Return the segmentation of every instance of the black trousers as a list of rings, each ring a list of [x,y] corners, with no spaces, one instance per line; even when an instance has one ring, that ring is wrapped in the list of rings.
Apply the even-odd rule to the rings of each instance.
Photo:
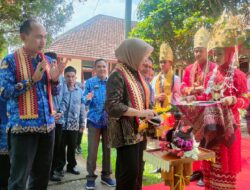
[[[116,173],[115,171],[117,185],[116,183],[116,190],[141,190],[142,186],[142,178],[144,165],[143,158],[143,151],[145,148],[145,142],[143,141],[139,143],[134,145],[125,146],[117,148]]]
[[[77,164],[75,157],[75,153],[76,145],[77,141],[78,131],[71,131],[63,130],[62,133],[62,135],[59,158],[59,166],[57,170],[60,171],[62,171],[66,163],[66,146],[67,148],[67,160],[68,164],[67,165],[67,169],[69,169],[69,170],[75,167]]]
[[[28,190],[46,190],[48,183],[53,155],[54,139],[55,132],[54,130],[49,133],[45,134],[33,133],[35,134],[9,134],[9,148],[11,168],[10,171],[9,185],[8,190],[26,190],[26,182],[29,175],[29,181]]]
[[[52,164],[51,169],[51,175],[53,175],[53,173],[59,166],[60,152],[61,148],[60,150],[62,135],[62,128],[63,124],[56,124],[55,132],[55,136],[54,151]]]
[[[77,147],[80,147],[82,139],[83,133],[83,132],[78,131],[77,143]]]
[[[0,155],[0,190],[7,190],[8,186],[8,180],[10,172],[10,164],[9,155]]]

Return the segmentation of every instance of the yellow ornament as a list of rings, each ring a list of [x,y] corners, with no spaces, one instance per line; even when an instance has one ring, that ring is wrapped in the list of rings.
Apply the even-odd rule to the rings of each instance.
[[[143,121],[139,126],[138,131],[139,132],[141,132],[148,128],[148,123],[147,123]]]
[[[160,47],[160,52],[159,61],[161,61],[166,60],[174,62],[173,61],[173,52],[169,44],[167,43],[162,43]]]
[[[212,30],[208,45],[208,51],[217,48],[232,47],[241,43],[244,41],[246,33],[245,33],[243,20],[242,19],[240,15],[234,16],[231,12],[227,12],[225,10],[218,20],[214,25]]]
[[[207,47],[207,45],[209,38],[210,35],[207,29],[204,28],[206,27],[201,27],[196,33],[194,36],[194,48],[202,47],[205,48]]]

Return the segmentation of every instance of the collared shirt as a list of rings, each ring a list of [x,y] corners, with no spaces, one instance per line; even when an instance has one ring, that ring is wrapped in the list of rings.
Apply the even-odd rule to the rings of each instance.
[[[95,76],[87,80],[85,85],[84,90],[83,97],[84,95],[84,101],[85,105],[89,107],[89,111],[87,117],[88,121],[89,121],[97,128],[102,128],[107,126],[107,115],[105,111],[104,106],[106,98],[106,87],[107,77],[105,80],[101,80],[99,77]],[[91,91],[92,93],[93,91],[94,95],[92,100],[87,100],[86,97]]]
[[[57,113],[62,113],[61,105],[63,96],[64,88],[67,85],[64,85],[64,78],[65,77],[61,76],[59,78],[59,83],[58,87],[57,91],[58,89],[58,94],[54,96],[53,95],[53,100],[54,108]],[[64,124],[64,116],[62,115],[60,119],[57,121],[55,122],[58,124]]]
[[[8,120],[6,113],[6,102],[5,102],[0,99],[0,155],[5,154],[9,153],[8,152],[7,139],[6,127]]]
[[[66,82],[64,82],[64,88],[61,106],[61,109],[64,113],[64,119],[65,123],[63,127],[63,130],[78,131],[80,127],[81,128],[84,128],[85,124],[85,107],[83,101],[83,92],[81,88],[79,86],[75,85],[75,87],[73,90],[69,90],[67,86]]]
[[[19,112],[19,102],[18,97],[22,94],[29,90],[25,84],[27,84],[26,80],[20,82],[25,86],[21,89],[16,88],[17,83],[16,72],[16,63],[14,58],[14,54],[10,54],[4,58],[1,64],[0,69],[0,97],[7,101],[7,113],[9,120],[7,127],[7,129],[11,128],[11,133],[29,133],[33,132],[42,133],[47,133],[54,129],[54,117],[50,114],[48,96],[47,87],[48,81],[45,73],[42,78],[42,79],[35,84],[37,94],[38,108],[38,118],[34,119],[21,119]],[[33,58],[32,61],[32,65],[35,70],[38,64],[37,59]],[[51,63],[51,60],[48,56],[47,58]]]

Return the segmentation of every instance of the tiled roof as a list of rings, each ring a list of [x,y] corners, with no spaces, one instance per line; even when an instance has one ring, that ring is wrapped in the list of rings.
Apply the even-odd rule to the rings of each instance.
[[[97,58],[103,58],[107,60],[114,61],[116,60],[114,53],[114,51],[120,44],[125,38],[124,31],[124,24],[126,20],[110,16],[102,15],[98,15],[94,17],[74,28],[58,37],[51,45],[48,49],[50,51],[55,51],[58,55],[75,58],[93,60]],[[135,25],[135,22],[132,22],[132,25]]]

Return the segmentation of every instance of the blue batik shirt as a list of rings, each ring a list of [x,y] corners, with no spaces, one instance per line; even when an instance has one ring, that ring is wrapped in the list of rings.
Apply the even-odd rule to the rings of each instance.
[[[105,80],[101,80],[99,77],[95,76],[87,80],[85,84],[84,91],[83,96],[84,94],[84,102],[87,107],[88,105],[89,110],[87,116],[87,120],[92,123],[94,127],[98,128],[102,128],[107,126],[107,114],[105,111],[104,106],[106,99],[106,87],[107,77]],[[94,93],[93,99],[91,100],[87,100],[86,97],[88,93],[89,93],[92,92]]]
[[[40,81],[36,82],[35,86],[36,88],[38,104],[38,118],[34,119],[21,119],[19,112],[19,104],[18,97],[29,89],[26,84],[28,84],[26,80],[20,82],[23,84],[23,88],[21,89],[16,88],[17,83],[16,72],[16,65],[14,57],[14,54],[10,54],[4,58],[1,64],[0,69],[0,94],[1,98],[7,101],[7,114],[9,121],[7,126],[7,130],[11,128],[11,133],[47,133],[54,129],[54,117],[50,114],[48,97],[47,88],[48,81],[45,73]],[[32,57],[32,64],[35,71],[38,64],[38,60]],[[51,59],[49,57],[45,57],[49,60],[49,63],[51,63]],[[52,89],[54,93],[57,91]]]
[[[79,131],[79,128],[84,128],[85,126],[85,107],[83,101],[83,92],[81,88],[77,85],[74,86],[76,87],[72,90],[69,90],[67,86],[66,82],[64,82],[62,102],[60,108],[64,113],[64,121],[65,123],[63,127],[63,130],[74,131]]]
[[[0,155],[5,154],[7,154],[8,153],[7,138],[6,128],[8,120],[7,116],[6,103],[7,102],[5,102],[0,99]]]
[[[64,84],[65,81],[63,76],[60,76],[59,79],[59,84],[57,90],[58,91],[57,95],[54,95],[53,98],[54,108],[57,113],[62,113],[61,102],[62,104],[63,93],[65,85]],[[64,117],[62,114],[62,117],[57,121],[55,122],[58,124],[64,124]]]

